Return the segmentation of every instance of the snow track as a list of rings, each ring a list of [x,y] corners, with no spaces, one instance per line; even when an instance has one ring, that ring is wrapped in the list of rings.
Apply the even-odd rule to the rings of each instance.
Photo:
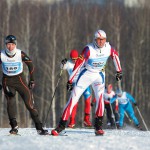
[[[60,136],[56,137],[52,136],[44,136],[38,135],[35,129],[33,128],[20,128],[18,133],[22,135],[20,136],[6,136],[10,133],[9,132],[10,129],[6,128],[0,128],[0,150],[141,150],[141,149],[145,150],[149,150],[150,148],[150,133],[146,131],[140,131],[129,127],[124,130],[120,130],[112,129],[114,130],[106,129],[104,130],[105,132],[104,136],[95,136],[94,131],[94,129],[83,129],[78,128],[74,129],[66,129],[66,134],[69,136]],[[48,128],[49,132],[52,130]]]

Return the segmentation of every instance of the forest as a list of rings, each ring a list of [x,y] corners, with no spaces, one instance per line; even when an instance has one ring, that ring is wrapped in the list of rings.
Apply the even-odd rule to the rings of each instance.
[[[68,80],[68,76],[67,71],[63,71],[57,89],[56,88],[61,69],[60,68],[61,60],[65,58],[69,59],[69,52],[73,49],[77,49],[81,53],[84,46],[93,41],[94,34],[96,30],[101,29],[105,31],[107,35],[107,41],[111,43],[119,53],[120,60],[123,72],[122,87],[123,90],[129,92],[135,99],[147,125],[150,127],[150,119],[149,121],[150,107],[149,93],[150,91],[150,80],[149,82],[150,73],[150,7],[146,4],[140,7],[126,7],[121,1],[115,0],[107,0],[103,3],[91,3],[85,0],[79,1],[68,0],[52,3],[28,0],[0,0],[0,48],[5,49],[4,39],[7,35],[12,34],[16,36],[17,40],[17,47],[29,55],[32,60],[35,67],[35,81],[36,85],[32,92],[34,96],[35,104],[39,112],[40,118],[44,122],[48,112],[48,118],[46,122],[46,127],[55,127],[60,118],[65,105],[68,100],[70,94],[66,89],[66,84]],[[16,92],[16,103],[14,107],[16,107],[17,119],[20,127],[34,127],[33,123],[27,110],[20,96]],[[3,90],[0,91],[0,127],[9,127],[9,123],[7,113],[7,105]],[[106,68],[106,86],[110,83],[113,84],[114,91],[116,90],[117,84],[115,77],[115,68],[112,60],[109,58]],[[84,108],[84,101],[81,96],[79,103],[76,121],[79,126],[83,126]],[[28,82],[28,71],[27,67],[24,67],[24,71]],[[94,106],[91,110],[91,120],[94,120]],[[138,112],[135,110],[136,115],[140,118]],[[2,71],[1,69],[0,77],[2,77]],[[92,99],[95,97],[92,94]],[[51,102],[52,102],[52,106],[50,107]]]

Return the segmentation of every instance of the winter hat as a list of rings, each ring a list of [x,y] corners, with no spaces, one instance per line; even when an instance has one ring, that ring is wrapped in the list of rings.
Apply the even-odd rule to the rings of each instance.
[[[13,35],[8,35],[5,39],[5,44],[10,43],[15,43],[13,44],[17,45],[17,40],[15,36]]]
[[[74,49],[72,50],[71,50],[70,54],[70,58],[73,59],[77,59],[78,57],[78,51]]]
[[[94,35],[94,39],[101,38],[107,38],[106,34],[103,30],[100,30],[96,31]]]

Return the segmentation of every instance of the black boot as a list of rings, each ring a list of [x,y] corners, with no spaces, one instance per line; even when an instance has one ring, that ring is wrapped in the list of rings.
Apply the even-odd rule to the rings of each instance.
[[[18,130],[19,126],[18,128],[16,118],[12,118],[14,119],[10,119],[10,124],[12,129],[9,131],[11,135],[12,134],[17,134],[18,132]]]
[[[42,123],[36,123],[35,126],[38,134],[41,135],[48,135],[48,133],[49,135],[48,130],[44,130],[42,126]]]
[[[136,128],[139,130],[143,130],[141,126],[140,125],[139,123],[137,126],[136,124]]]
[[[65,129],[67,121],[65,120],[63,120],[61,119],[58,126],[53,130],[52,129],[51,134],[54,136],[58,136],[60,132],[61,132]]]
[[[102,121],[103,117],[96,117],[95,120],[95,125],[94,123],[95,130],[95,134],[98,135],[103,135],[104,133],[103,129],[102,131],[102,126],[103,122]]]

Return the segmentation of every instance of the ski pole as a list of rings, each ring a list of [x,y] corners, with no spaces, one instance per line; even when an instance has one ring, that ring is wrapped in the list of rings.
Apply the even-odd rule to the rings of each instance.
[[[148,132],[148,128],[144,120],[144,118],[143,118],[141,113],[138,107],[137,105],[136,108],[140,116],[145,127]]]
[[[109,103],[112,115],[112,117],[114,121],[116,130],[117,130],[116,119],[115,120],[115,115],[114,115],[111,103]]]
[[[49,108],[44,122],[44,126],[45,126],[47,121],[48,115],[52,105],[52,102],[54,98],[58,85],[63,71],[63,69],[61,69],[57,83],[53,94],[52,99],[51,99]]]
[[[129,121],[129,122],[133,122],[132,121],[129,117],[127,113],[125,111],[125,115]]]
[[[123,92],[122,91],[121,82],[120,78],[117,82],[118,83],[118,87],[119,91]]]

